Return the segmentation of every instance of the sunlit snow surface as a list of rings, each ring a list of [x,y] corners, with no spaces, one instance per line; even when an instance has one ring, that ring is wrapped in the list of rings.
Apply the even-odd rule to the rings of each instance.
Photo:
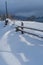
[[[32,35],[24,34],[22,36],[21,32],[17,32],[16,33],[15,28],[17,25],[21,25],[21,21],[16,21],[12,20],[14,21],[8,20],[10,21],[8,25],[5,27],[4,26],[4,22],[2,21],[0,21],[0,65],[43,65],[43,39],[36,37]],[[29,22],[25,21],[22,21],[24,22],[24,26],[29,27],[35,28],[38,29],[43,30],[43,23],[32,22],[28,21]],[[31,32],[37,34],[41,36],[43,36],[43,32],[38,32],[33,30],[29,30],[25,29],[25,31]]]

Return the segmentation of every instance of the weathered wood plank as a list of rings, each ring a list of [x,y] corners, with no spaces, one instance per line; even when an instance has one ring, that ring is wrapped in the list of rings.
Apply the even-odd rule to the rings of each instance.
[[[23,30],[18,28],[18,31],[21,31],[21,33],[27,33],[27,34],[35,36],[43,39],[43,37],[39,35],[29,32],[27,32]]]
[[[17,27],[22,28],[33,30],[43,32],[43,30],[41,30],[33,28],[21,26],[17,26]]]

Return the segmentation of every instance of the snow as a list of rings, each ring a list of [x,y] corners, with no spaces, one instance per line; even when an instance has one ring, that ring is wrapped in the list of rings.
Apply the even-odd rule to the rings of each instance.
[[[19,22],[21,21],[16,21],[15,25],[16,24],[17,25],[21,25],[21,22],[25,23],[24,24],[24,26],[29,27],[30,27],[43,30],[43,24],[38,22],[32,21],[23,21]]]
[[[24,53],[19,53],[19,54],[23,60],[25,62],[29,62],[30,60],[31,59],[27,59]]]
[[[19,36],[21,40],[22,41],[26,43],[28,45],[33,46],[35,45],[30,43],[25,39],[26,38],[21,35],[19,35]]]
[[[35,36],[24,33],[22,36],[21,32],[16,32],[15,29],[16,31],[15,27],[18,25],[22,25],[21,24],[22,21],[16,21],[8,19],[9,20],[9,24],[5,27],[4,28],[5,25],[4,24],[5,22],[4,21],[0,21],[0,65],[39,65],[43,65],[43,39],[39,38]],[[28,21],[23,21],[24,25],[24,26],[29,27],[35,28],[38,29],[43,30],[43,23],[33,22],[35,21],[31,22],[31,21],[26,22]],[[32,30],[24,29],[25,31],[34,33],[39,35],[43,37],[43,32],[37,31]],[[3,63],[4,64],[2,64],[2,63]]]

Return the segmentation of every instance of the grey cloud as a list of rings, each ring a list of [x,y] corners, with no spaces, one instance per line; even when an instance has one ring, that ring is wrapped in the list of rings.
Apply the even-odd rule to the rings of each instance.
[[[19,14],[23,15],[22,14],[25,15],[26,15],[26,13],[30,15],[33,14],[38,14],[36,13],[42,14],[43,14],[42,10],[43,12],[43,0],[7,0],[8,8],[8,12],[10,13]],[[0,11],[5,12],[5,0],[0,0]],[[39,13],[39,12],[40,12],[41,13]],[[25,14],[23,14],[23,13],[24,13]]]

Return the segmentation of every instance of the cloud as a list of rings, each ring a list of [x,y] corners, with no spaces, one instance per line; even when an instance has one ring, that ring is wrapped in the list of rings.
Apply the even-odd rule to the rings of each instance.
[[[7,0],[7,4],[8,4],[8,13],[10,13],[10,14],[16,14],[16,15],[24,15],[24,16],[26,15],[26,16],[30,16],[30,15],[39,15],[40,16],[40,15],[43,15],[43,12],[42,11],[43,11],[43,0]],[[5,13],[5,0],[2,0],[0,1],[0,11],[1,11],[1,13],[3,12],[3,13]],[[23,14],[23,13],[27,13],[27,14]],[[38,13],[40,11],[40,13]],[[1,3],[3,3],[1,4]],[[35,12],[33,13],[33,12]],[[36,12],[37,11],[37,12]],[[38,13],[38,14],[37,13]]]

